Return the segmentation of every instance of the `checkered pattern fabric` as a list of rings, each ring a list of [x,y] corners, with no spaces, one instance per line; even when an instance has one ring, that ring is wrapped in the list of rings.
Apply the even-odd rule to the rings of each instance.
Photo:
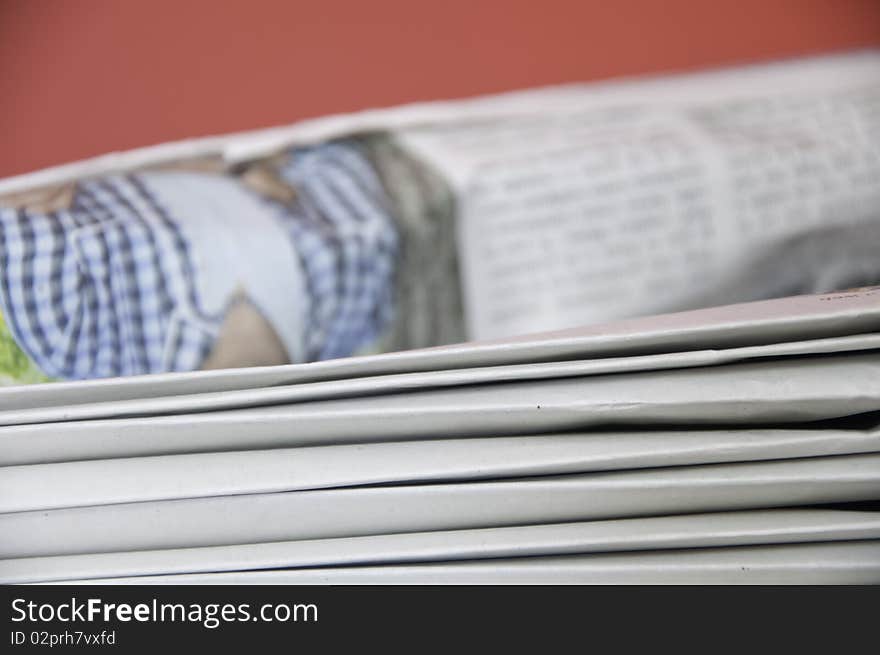
[[[188,217],[171,215],[159,194],[150,188],[149,174],[106,177],[81,183],[69,210],[43,213],[0,208],[0,303],[7,324],[18,344],[44,373],[53,377],[77,379],[197,369],[210,350],[224,317],[205,311],[200,301],[189,244],[181,227]],[[307,339],[308,360],[347,356],[371,343],[388,323],[393,310],[393,279],[399,238],[384,191],[369,162],[353,144],[334,143],[291,152],[281,174],[298,190],[297,202],[283,206],[264,199],[266,209],[286,228],[306,274],[309,298],[290,298],[291,303],[306,303],[308,310]]]
[[[330,144],[296,152],[281,169],[281,176],[297,190],[297,201],[287,223],[305,269],[312,302],[310,315],[307,346],[311,359],[329,359],[348,355],[376,339],[391,317],[393,306],[393,279],[398,248],[398,234],[383,187],[368,160],[352,147],[340,144]]]

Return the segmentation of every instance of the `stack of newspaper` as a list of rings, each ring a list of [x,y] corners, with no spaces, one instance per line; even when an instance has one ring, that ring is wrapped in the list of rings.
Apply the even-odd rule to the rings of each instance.
[[[0,391],[0,577],[4,582],[301,583],[879,583],[880,575],[880,383],[880,287],[831,294],[795,297],[628,320],[547,334],[297,365],[181,373],[7,388]]]

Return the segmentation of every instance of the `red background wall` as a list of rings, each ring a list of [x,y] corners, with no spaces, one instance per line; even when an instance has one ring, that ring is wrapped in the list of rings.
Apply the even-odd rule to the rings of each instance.
[[[268,126],[322,114],[419,100],[455,97],[552,83],[744,62],[880,44],[880,3],[876,0],[355,0],[278,1],[168,0],[0,0],[0,177],[107,152],[181,138]]]

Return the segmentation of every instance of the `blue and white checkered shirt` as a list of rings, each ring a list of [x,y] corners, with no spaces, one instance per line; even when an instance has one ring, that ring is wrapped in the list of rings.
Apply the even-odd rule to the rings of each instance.
[[[40,213],[19,209],[0,209],[0,308],[17,343],[44,373],[52,377],[76,379],[198,369],[212,347],[224,315],[205,308],[195,277],[192,247],[183,228],[189,217],[174,215],[147,173],[106,177],[79,183],[73,204],[68,210]],[[291,151],[279,172],[297,191],[296,201],[287,206],[260,197],[260,201],[289,236],[305,279],[308,298],[290,297],[289,301],[306,307],[306,360],[348,356],[376,340],[392,316],[398,236],[385,191],[370,163],[354,145],[341,142]],[[241,182],[231,177],[222,182],[237,185]],[[173,173],[164,172],[165,186]]]

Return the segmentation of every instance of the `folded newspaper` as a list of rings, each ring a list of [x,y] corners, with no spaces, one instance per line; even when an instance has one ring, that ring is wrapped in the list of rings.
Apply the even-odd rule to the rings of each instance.
[[[200,583],[880,583],[880,286],[837,293],[787,298],[629,320],[546,334],[331,361],[258,368],[180,373],[6,388],[0,392],[0,578],[3,582]]]
[[[395,351],[575,327],[634,316],[880,284],[880,50],[728,70],[542,89],[463,101],[439,102],[326,118],[283,128],[170,144],[105,157],[0,181],[0,373],[8,384],[316,361],[372,352]]]
[[[0,182],[0,372],[7,386],[0,389],[0,583],[381,583],[880,583],[880,184],[880,52],[870,51],[744,69],[530,91],[474,100],[410,106],[116,154]]]

